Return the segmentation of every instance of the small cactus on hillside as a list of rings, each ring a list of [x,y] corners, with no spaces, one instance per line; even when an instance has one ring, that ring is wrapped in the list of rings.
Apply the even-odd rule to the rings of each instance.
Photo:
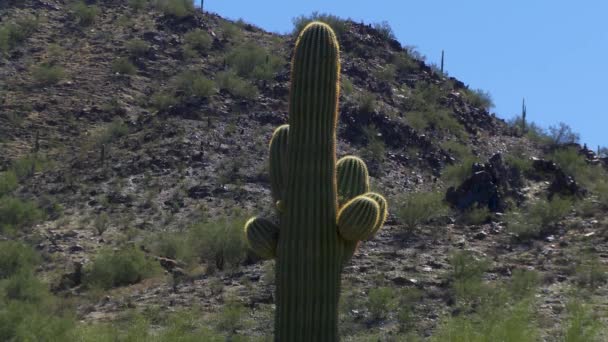
[[[272,195],[279,217],[278,225],[264,218],[251,218],[245,228],[250,248],[262,258],[276,258],[276,288],[275,341],[338,341],[338,303],[340,292],[340,277],[343,265],[351,258],[360,242],[371,238],[383,226],[387,213],[386,200],[380,195],[369,191],[369,177],[365,163],[359,158],[348,156],[336,161],[336,129],[338,114],[339,82],[340,67],[338,42],[332,29],[324,23],[312,22],[303,29],[297,40],[292,62],[289,113],[289,124],[278,127],[273,134],[270,144],[270,179]]]

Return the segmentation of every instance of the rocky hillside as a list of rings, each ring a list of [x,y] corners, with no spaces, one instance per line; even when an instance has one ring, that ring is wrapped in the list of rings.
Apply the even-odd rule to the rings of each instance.
[[[112,1],[16,0],[0,5],[0,241],[0,303],[22,310],[0,309],[0,339],[28,340],[24,331],[61,340],[129,340],[130,334],[172,341],[181,336],[208,336],[208,340],[267,340],[272,333],[273,262],[261,262],[247,251],[240,236],[243,220],[250,212],[272,215],[267,165],[267,145],[274,127],[287,122],[290,56],[295,36],[272,34],[248,23],[228,21],[215,14],[196,12],[183,1]],[[344,340],[530,341],[580,341],[566,336],[590,336],[583,341],[608,338],[600,328],[608,322],[607,280],[608,224],[603,215],[608,207],[608,185],[603,161],[576,144],[567,146],[535,128],[508,124],[489,112],[492,99],[424,62],[416,51],[393,40],[389,26],[360,24],[324,15],[338,33],[342,51],[342,68],[338,155],[358,154],[369,164],[373,187],[390,197],[390,219],[380,235],[362,246],[345,272],[341,324]],[[1,260],[31,252],[31,259],[21,257],[23,272]],[[11,295],[11,283],[37,292]],[[44,311],[34,316],[36,300],[44,301]],[[523,334],[504,336],[515,328]]]

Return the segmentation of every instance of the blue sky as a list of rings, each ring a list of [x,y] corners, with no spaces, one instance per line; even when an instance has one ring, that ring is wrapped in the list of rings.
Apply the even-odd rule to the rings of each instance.
[[[480,88],[490,92],[496,105],[494,109],[499,117],[510,118],[520,113],[522,97],[526,98],[529,119],[545,127],[563,121],[581,134],[582,141],[594,148],[598,145],[608,146],[608,116],[606,105],[608,98],[608,1],[600,0],[567,1],[533,0],[490,1],[484,0],[369,1],[321,0],[294,1],[276,0],[258,1],[244,0],[205,0],[205,9],[232,19],[239,18],[273,32],[285,33],[292,30],[292,17],[319,11],[370,23],[388,20],[401,44],[416,46],[418,51],[427,57],[428,62],[439,63],[441,49],[445,50],[445,68],[450,75],[456,77],[474,89]]]

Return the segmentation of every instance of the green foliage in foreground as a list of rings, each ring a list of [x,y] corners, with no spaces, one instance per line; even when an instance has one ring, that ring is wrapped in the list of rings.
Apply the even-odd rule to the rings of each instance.
[[[397,206],[397,216],[407,229],[413,229],[418,225],[426,223],[432,219],[444,215],[448,212],[448,208],[444,201],[444,195],[440,192],[429,192],[427,193],[413,193],[402,196],[396,200]]]
[[[245,222],[245,217],[237,213],[234,217],[199,223],[192,226],[184,233],[164,233],[160,235],[151,242],[152,249],[159,255],[170,258],[179,260],[191,266],[203,262],[213,268],[221,270],[227,267],[234,267],[244,260],[247,250],[242,227]]]
[[[106,250],[99,253],[95,258],[86,271],[84,281],[88,286],[98,288],[108,289],[113,287],[133,284],[153,275],[160,273],[160,266],[155,261],[147,259],[142,251],[132,247],[127,247],[117,251]]]
[[[509,212],[505,218],[509,230],[521,239],[537,237],[543,233],[548,232],[556,223],[567,215],[573,209],[573,202],[569,199],[555,197],[551,200],[541,199],[529,204],[522,209]]]
[[[0,197],[0,233],[11,233],[17,229],[24,228],[37,222],[44,218],[44,212],[41,211],[34,202],[23,200],[9,196]]]

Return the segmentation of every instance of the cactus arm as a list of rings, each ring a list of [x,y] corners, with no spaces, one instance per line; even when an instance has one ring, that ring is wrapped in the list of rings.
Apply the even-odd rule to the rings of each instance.
[[[277,225],[266,219],[255,217],[249,220],[245,225],[245,231],[248,244],[251,250],[263,259],[272,259],[276,257],[276,251],[279,235],[279,229]]]
[[[354,198],[369,191],[369,176],[367,168],[364,162],[360,158],[353,156],[348,156],[341,158],[336,164],[337,172],[338,192],[340,205],[342,205]]]
[[[388,206],[387,202],[385,198],[379,194],[372,192],[368,192],[363,195],[374,200],[378,204],[380,212],[379,214],[379,218],[375,226],[371,235],[368,239],[372,238],[380,229],[386,221],[388,214]]]
[[[338,215],[338,228],[341,237],[348,241],[358,241],[368,239],[373,233],[380,218],[380,207],[376,201],[366,196],[358,196],[347,203],[340,211]]]
[[[269,160],[269,165],[271,189],[272,195],[275,202],[283,201],[287,180],[287,148],[289,125],[282,125],[275,130],[270,141],[269,152],[270,157]],[[277,204],[277,208],[279,208],[278,202]]]

